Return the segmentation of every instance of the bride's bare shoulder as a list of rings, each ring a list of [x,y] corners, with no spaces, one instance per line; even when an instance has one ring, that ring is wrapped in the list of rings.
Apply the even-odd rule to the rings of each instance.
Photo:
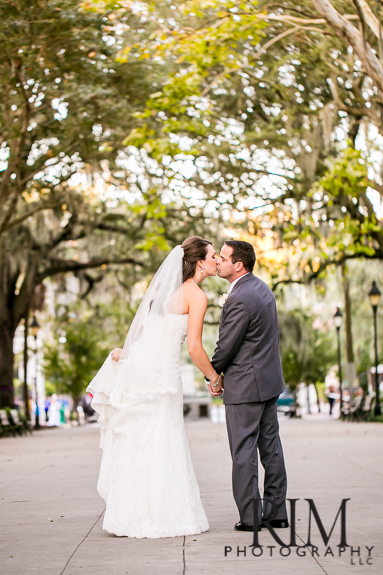
[[[197,304],[200,305],[207,304],[208,298],[204,291],[198,286],[192,284],[186,281],[183,286],[184,292],[184,298],[188,301],[189,305]]]

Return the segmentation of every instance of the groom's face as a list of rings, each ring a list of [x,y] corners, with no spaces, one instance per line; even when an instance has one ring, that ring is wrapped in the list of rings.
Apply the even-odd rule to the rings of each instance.
[[[231,256],[234,248],[227,246],[225,243],[221,250],[219,258],[217,264],[218,272],[218,276],[225,279],[229,281],[233,281],[236,279],[238,272],[237,268],[242,268],[244,265],[238,262],[234,264],[232,263]]]

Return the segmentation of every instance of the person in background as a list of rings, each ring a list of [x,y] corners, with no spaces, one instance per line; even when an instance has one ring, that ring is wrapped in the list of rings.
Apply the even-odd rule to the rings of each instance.
[[[49,410],[50,402],[48,398],[47,398],[44,403],[44,408],[45,412],[46,422],[48,422],[49,418]]]
[[[60,422],[61,424],[65,424],[66,423],[65,412],[65,406],[64,401],[61,401],[60,410]]]
[[[331,416],[334,404],[338,396],[333,385],[330,385],[327,394],[328,401],[329,403],[330,410],[329,412]]]
[[[57,394],[53,394],[51,398],[49,413],[48,427],[49,426],[60,426],[60,408],[61,406],[59,401],[58,400]]]

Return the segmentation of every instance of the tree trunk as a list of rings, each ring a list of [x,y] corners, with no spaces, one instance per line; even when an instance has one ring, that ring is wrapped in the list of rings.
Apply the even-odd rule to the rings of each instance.
[[[77,408],[80,404],[80,401],[81,397],[73,397],[72,395],[73,404],[71,413],[79,413],[77,412]]]
[[[11,315],[7,309],[3,309],[0,316],[0,408],[10,407],[14,408],[14,396],[13,375],[14,357],[13,348],[14,330]]]
[[[315,390],[317,399],[318,413],[321,413],[320,402],[320,400],[318,392],[317,385],[318,384],[314,383]]]
[[[348,363],[354,363],[353,341],[352,332],[352,323],[351,306],[351,302],[349,290],[349,282],[347,274],[345,261],[341,266],[342,276],[342,285],[344,294],[345,310],[345,323],[346,341],[347,359]]]
[[[27,313],[30,308],[36,284],[36,268],[39,262],[36,254],[31,258],[31,262],[28,266],[19,292],[16,292],[16,287],[17,279],[20,273],[19,269],[13,270],[11,259],[2,248],[5,246],[0,246],[1,250],[0,255],[0,408],[7,407],[14,407],[14,396],[13,373],[14,360],[13,345],[13,341],[16,329],[22,319],[26,317]]]
[[[29,307],[25,316],[24,327],[24,348],[23,352],[24,370],[24,383],[23,387],[24,397],[24,413],[27,420],[29,421],[31,418],[29,407],[29,394],[27,380],[28,353],[28,339],[29,317]]]

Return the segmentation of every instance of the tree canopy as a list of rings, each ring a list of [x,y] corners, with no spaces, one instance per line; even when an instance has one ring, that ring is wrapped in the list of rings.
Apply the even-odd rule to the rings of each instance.
[[[319,282],[337,265],[345,272],[347,260],[383,260],[382,183],[383,139],[382,6],[365,0],[303,0],[299,5],[289,0],[280,4],[240,0],[198,0],[151,2],[52,0],[14,0],[0,5],[0,92],[0,405],[12,404],[12,338],[23,318],[26,325],[35,290],[43,282],[70,272],[79,276],[85,300],[96,284],[112,279],[129,289],[139,280],[148,279],[168,250],[188,235],[197,234],[220,239],[229,235],[249,240],[256,247],[259,266],[274,289],[285,284]]]
[[[291,261],[286,260],[275,277],[276,281],[306,281],[315,277],[332,264],[340,264],[346,259],[362,257],[383,259],[383,228],[371,198],[371,190],[379,203],[382,191],[379,167],[368,162],[376,144],[368,124],[381,134],[381,98],[376,78],[365,62],[375,50],[376,70],[380,67],[377,53],[380,38],[364,29],[366,57],[359,53],[360,45],[341,35],[333,24],[316,12],[321,2],[304,2],[298,7],[289,1],[280,6],[264,2],[216,1],[196,1],[166,4],[159,9],[149,4],[160,25],[140,46],[122,48],[124,58],[148,57],[172,66],[160,89],[152,93],[127,140],[138,147],[145,141],[153,157],[158,157],[166,140],[189,142],[189,147],[185,153],[194,163],[195,171],[188,184],[207,194],[208,204],[218,209],[223,205],[240,214],[249,221],[249,235],[263,235],[272,227],[274,239],[283,251],[297,252],[294,246],[299,244],[302,254],[298,268],[291,269]],[[338,2],[348,29],[361,36],[355,26],[363,24],[363,10],[376,19],[366,2],[361,8],[346,2]],[[273,225],[264,224],[266,207]]]
[[[177,175],[174,171],[148,157],[147,151],[130,148],[124,141],[136,122],[135,116],[151,93],[151,79],[147,73],[150,64],[142,60],[127,64],[117,60],[122,42],[133,36],[141,18],[132,12],[116,24],[116,7],[104,12],[90,10],[76,0],[27,2],[22,0],[0,5],[0,36],[4,48],[0,56],[0,117],[1,135],[0,162],[0,406],[13,404],[13,336],[20,321],[26,318],[36,287],[47,278],[70,272],[78,274],[95,268],[103,275],[119,266],[129,266],[131,279],[137,278],[140,269],[144,275],[158,263],[158,256],[172,246],[187,229],[193,233],[205,227],[198,208],[186,204],[169,191],[169,182]],[[90,289],[97,277],[88,272],[84,276]]]

